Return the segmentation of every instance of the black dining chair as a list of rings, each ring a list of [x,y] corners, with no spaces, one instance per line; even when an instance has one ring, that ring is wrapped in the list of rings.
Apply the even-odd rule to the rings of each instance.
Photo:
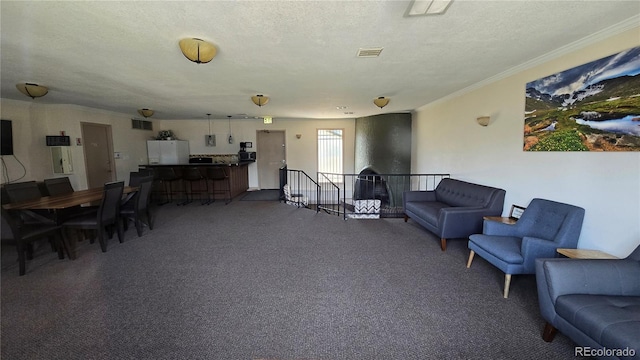
[[[61,233],[61,227],[54,224],[25,224],[20,217],[2,208],[1,211],[1,238],[3,242],[11,242],[15,244],[18,253],[19,271],[20,277],[26,273],[26,260],[33,260],[33,243],[38,240],[43,239],[48,239],[53,245],[54,243],[60,259],[64,259],[64,251],[71,257],[68,243],[64,239]]]
[[[43,195],[36,181],[27,181],[25,182],[4,184],[4,187],[10,203],[16,203],[26,201],[35,200],[41,198]],[[27,210],[19,212],[22,221],[29,224],[50,224],[55,223],[55,215],[48,210],[33,209],[35,210]]]
[[[105,183],[104,187],[103,196],[100,204],[95,213],[72,218],[62,223],[62,226],[66,228],[87,229],[95,229],[103,253],[107,251],[107,241],[105,238],[105,231],[108,226],[111,239],[114,226],[117,230],[119,242],[122,243],[124,239],[123,229],[119,214],[121,201],[124,187],[124,181],[118,182]]]
[[[75,192],[70,182],[69,177],[60,177],[58,178],[52,178],[44,180],[45,189],[46,189],[49,196],[53,196],[66,194]]]
[[[44,186],[49,196],[55,196],[69,194],[74,192],[73,186],[71,184],[69,177],[61,177],[57,178],[44,179]],[[55,215],[58,223],[63,222],[70,218],[94,213],[97,209],[97,206],[83,206],[79,205],[73,207],[57,210]]]
[[[129,221],[134,221],[138,236],[142,236],[143,230],[143,226],[147,225],[151,231],[153,228],[152,217],[150,211],[150,198],[153,181],[153,176],[149,176],[145,177],[141,177],[140,181],[137,185],[138,189],[132,199],[120,207],[120,215],[124,223],[124,230],[127,231]],[[142,220],[146,219],[146,223]]]

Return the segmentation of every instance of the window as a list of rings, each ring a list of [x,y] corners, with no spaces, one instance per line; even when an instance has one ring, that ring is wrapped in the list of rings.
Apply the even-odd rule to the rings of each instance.
[[[318,172],[324,173],[341,174],[343,173],[343,129],[317,129],[318,149]],[[340,175],[326,175],[332,182],[342,182],[342,176]],[[320,181],[324,181],[324,178],[320,177]]]

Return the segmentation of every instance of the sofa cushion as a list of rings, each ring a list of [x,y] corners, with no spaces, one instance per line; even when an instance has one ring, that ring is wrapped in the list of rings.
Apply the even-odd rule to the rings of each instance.
[[[628,347],[640,350],[640,296],[616,296],[581,294],[571,294],[558,297],[556,303],[556,312],[563,318],[603,347],[623,349]]]
[[[522,264],[524,260],[521,251],[521,247],[522,239],[518,237],[506,236],[498,236],[479,234],[474,234],[469,237],[470,241],[490,254],[510,264]],[[499,241],[495,240],[499,237]]]
[[[497,189],[492,187],[470,183],[453,179],[443,179],[435,189],[437,201],[458,207],[463,206],[475,206],[484,207],[488,206],[492,196]]]
[[[406,202],[405,206],[405,210],[413,213],[419,218],[426,222],[437,226],[438,224],[439,213],[440,209],[445,208],[452,207],[449,205],[444,203],[433,201],[435,202]]]

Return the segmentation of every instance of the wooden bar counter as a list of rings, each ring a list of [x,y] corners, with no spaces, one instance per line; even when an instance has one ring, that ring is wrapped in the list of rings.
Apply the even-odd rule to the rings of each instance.
[[[253,161],[242,161],[237,163],[224,164],[208,163],[171,164],[160,164],[140,165],[139,169],[152,169],[162,167],[172,167],[174,170],[177,176],[182,177],[182,170],[189,167],[197,167],[203,176],[206,174],[207,168],[213,167],[218,168],[222,167],[226,169],[229,177],[229,181],[231,192],[231,199],[247,191],[249,187],[248,172],[248,165],[255,162]],[[172,187],[175,193],[181,193],[184,199],[184,185],[181,180],[180,184],[176,184]],[[224,197],[220,194],[215,194],[216,199],[221,199]],[[198,188],[194,187],[194,191]]]

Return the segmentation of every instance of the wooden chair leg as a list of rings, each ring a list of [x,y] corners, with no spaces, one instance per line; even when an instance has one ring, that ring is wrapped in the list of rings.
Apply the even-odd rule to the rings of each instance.
[[[446,242],[446,238],[441,238],[441,249],[442,251],[446,251],[446,246],[447,246]]]
[[[546,342],[552,342],[554,338],[557,333],[557,329],[547,322],[545,325],[542,335],[543,340]]]
[[[503,296],[504,298],[508,298],[509,290],[511,279],[511,274],[505,274],[504,292]]]
[[[472,262],[475,254],[476,253],[472,250],[471,249],[469,256],[467,264],[467,268],[470,268]]]

